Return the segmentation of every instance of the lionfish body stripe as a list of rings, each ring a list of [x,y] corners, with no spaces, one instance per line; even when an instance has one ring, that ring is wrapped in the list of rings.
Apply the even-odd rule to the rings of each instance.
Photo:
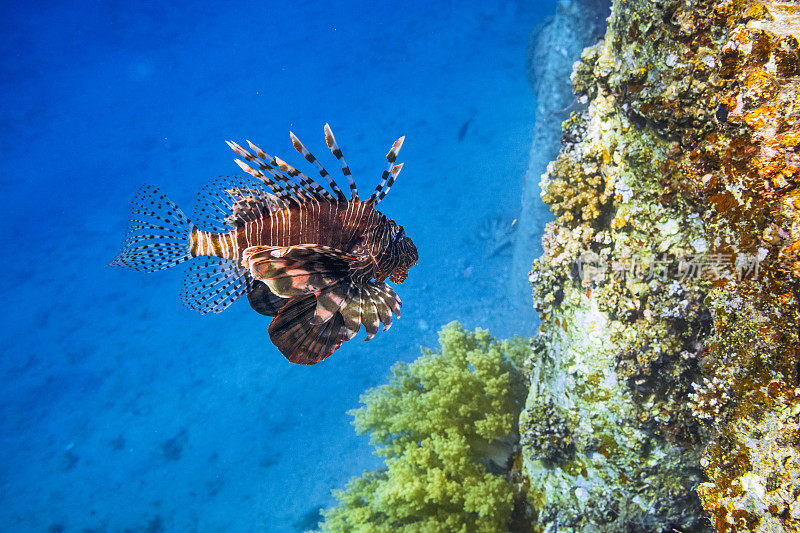
[[[372,195],[365,202],[360,199],[349,168],[328,124],[324,129],[327,147],[340,163],[351,192],[349,200],[333,178],[294,134],[290,134],[293,147],[315,166],[333,193],[329,192],[323,184],[247,141],[250,151],[230,140],[226,143],[241,158],[234,161],[257,182],[242,178],[219,178],[199,192],[195,220],[191,220],[157,188],[147,185],[141,187],[130,208],[130,225],[121,253],[109,264],[149,272],[166,269],[191,260],[181,295],[184,305],[201,313],[221,312],[246,293],[251,307],[262,315],[274,317],[269,328],[270,339],[290,362],[311,365],[329,356],[364,325],[368,340],[375,336],[380,323],[388,330],[393,314],[399,316],[401,301],[385,280],[402,283],[418,258],[416,247],[397,224],[375,208],[385,196],[403,165],[393,164],[404,138],[397,140],[387,155],[389,165]]]

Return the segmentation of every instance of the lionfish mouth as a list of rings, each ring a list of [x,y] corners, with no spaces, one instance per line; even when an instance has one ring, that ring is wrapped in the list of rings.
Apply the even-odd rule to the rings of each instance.
[[[418,263],[418,256],[415,247],[411,244],[412,249],[407,258],[405,265],[396,267],[391,274],[389,279],[395,283],[403,283],[408,276],[409,269]]]
[[[402,261],[402,265],[395,268],[390,279],[395,283],[400,283],[404,282],[408,275],[409,269],[417,264],[419,257],[416,247],[410,239],[406,238],[403,243],[404,251],[404,261]]]
[[[394,283],[403,283],[406,279],[408,275],[408,268],[403,269],[395,269],[395,270],[390,277],[390,280]]]

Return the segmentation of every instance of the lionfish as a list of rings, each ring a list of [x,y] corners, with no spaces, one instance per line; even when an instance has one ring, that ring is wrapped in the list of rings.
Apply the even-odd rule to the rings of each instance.
[[[394,164],[405,137],[394,142],[386,157],[388,164],[371,196],[362,202],[349,168],[328,124],[324,126],[326,145],[339,162],[350,189],[349,200],[334,179],[291,131],[290,136],[294,148],[314,165],[331,190],[277,157],[271,156],[249,141],[249,150],[230,140],[226,144],[243,159],[234,159],[238,166],[253,178],[216,178],[200,192],[194,222],[157,188],[144,184],[131,204],[129,228],[120,253],[109,265],[153,273],[191,260],[180,297],[186,306],[203,314],[221,312],[246,293],[252,309],[273,319],[268,329],[270,340],[291,363],[314,364],[328,357],[364,326],[367,341],[375,336],[381,323],[385,331],[391,326],[393,314],[400,317],[401,300],[385,280],[402,283],[418,260],[417,249],[402,227],[375,209],[388,193],[404,164]]]

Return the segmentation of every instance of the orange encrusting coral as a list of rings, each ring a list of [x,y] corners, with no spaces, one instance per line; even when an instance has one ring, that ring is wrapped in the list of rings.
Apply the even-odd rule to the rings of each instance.
[[[712,253],[728,254],[745,253],[756,259],[757,273],[749,279],[725,278],[715,281],[708,302],[714,318],[714,334],[701,360],[707,383],[725,383],[725,395],[736,399],[720,406],[719,387],[708,386],[696,392],[696,404],[716,407],[705,411],[715,430],[701,462],[710,480],[697,490],[718,531],[762,530],[788,526],[800,517],[800,506],[790,488],[800,475],[796,454],[777,434],[797,425],[797,416],[788,413],[797,396],[798,296],[800,292],[800,215],[797,186],[800,179],[800,28],[797,24],[800,6],[777,2],[728,1],[714,5],[710,19],[721,31],[721,63],[717,72],[718,102],[714,131],[689,143],[683,169],[698,200],[709,202],[705,218]],[[781,466],[773,458],[784,456],[793,459]],[[765,488],[757,480],[769,480]]]
[[[614,3],[605,40],[586,50],[573,71],[574,87],[589,109],[565,121],[561,152],[542,180],[543,196],[557,217],[545,227],[544,255],[535,262],[530,277],[549,352],[560,354],[567,342],[555,340],[572,325],[568,311],[596,305],[596,312],[610,321],[602,352],[596,346],[586,359],[594,364],[605,354],[613,358],[615,375],[627,380],[642,422],[636,429],[652,432],[653,447],[665,441],[685,447],[687,456],[698,441],[705,449],[700,463],[708,479],[696,490],[703,507],[719,532],[796,530],[800,520],[800,367],[798,359],[800,324],[800,6],[796,2],[740,0],[669,0],[657,3],[629,0]],[[720,264],[704,278],[670,281],[682,268],[668,262],[683,254],[695,254]],[[631,268],[642,257],[664,265],[667,281],[655,275],[640,281]],[[578,260],[600,263],[600,275],[589,275],[575,267]],[[572,402],[594,388],[587,376],[584,384],[569,393]],[[630,476],[611,480],[620,491],[631,486]],[[580,332],[567,340],[578,347],[591,335]],[[542,443],[560,427],[548,432],[529,430]],[[568,433],[578,452],[583,448],[579,432]],[[560,467],[577,471],[576,459]],[[528,400],[531,413],[545,408]]]

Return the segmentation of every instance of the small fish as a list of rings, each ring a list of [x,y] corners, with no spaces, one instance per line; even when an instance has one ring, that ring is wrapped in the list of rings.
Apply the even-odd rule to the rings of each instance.
[[[316,167],[333,192],[279,158],[270,156],[248,140],[249,150],[230,140],[226,144],[242,158],[234,161],[258,182],[250,182],[248,178],[218,178],[201,190],[194,220],[190,219],[155,186],[142,185],[130,208],[130,225],[120,253],[109,265],[150,272],[166,269],[191,260],[180,296],[186,306],[201,313],[221,312],[246,293],[252,309],[273,319],[268,329],[271,340],[291,363],[314,364],[328,357],[364,325],[368,341],[376,335],[380,322],[388,330],[394,315],[400,316],[401,300],[384,280],[402,283],[418,260],[417,249],[402,227],[375,209],[388,193],[404,164],[394,164],[405,137],[398,139],[387,154],[388,165],[371,196],[362,202],[349,168],[328,124],[323,127],[327,146],[340,163],[351,192],[349,200],[331,176],[291,131],[290,135],[294,148]]]
[[[471,116],[468,120],[463,123],[459,130],[457,138],[457,143],[461,143],[465,137],[471,123],[473,119]]]

